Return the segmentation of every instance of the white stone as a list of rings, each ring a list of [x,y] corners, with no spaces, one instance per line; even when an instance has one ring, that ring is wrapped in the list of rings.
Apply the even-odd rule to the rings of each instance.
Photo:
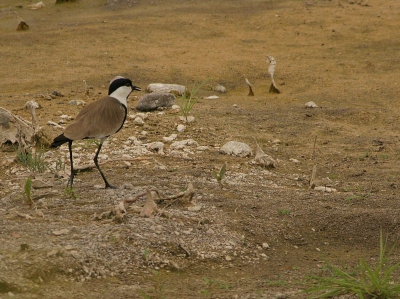
[[[182,124],[179,124],[177,127],[177,131],[180,133],[184,132],[186,128],[186,126]]]
[[[252,151],[250,147],[246,144],[241,142],[235,141],[229,141],[220,148],[220,153],[237,156],[240,157],[247,157],[252,155]]]
[[[308,102],[305,104],[306,109],[307,108],[318,108],[318,106],[312,101]]]

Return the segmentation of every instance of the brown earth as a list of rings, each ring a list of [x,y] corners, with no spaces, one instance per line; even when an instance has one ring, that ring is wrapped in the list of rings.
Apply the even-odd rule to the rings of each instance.
[[[198,94],[199,100],[191,112],[196,119],[177,140],[192,139],[209,149],[202,152],[190,146],[176,154],[166,143],[165,155],[155,153],[131,154],[128,137],[135,136],[147,144],[176,132],[180,114],[170,110],[148,113],[143,127],[130,121],[101,151],[111,159],[127,159],[123,154],[141,159],[104,164],[103,168],[110,181],[121,188],[114,190],[98,189],[102,182],[97,170],[79,173],[74,184],[77,199],[65,194],[68,167],[67,150],[63,147],[46,155],[48,170],[44,173],[32,172],[16,163],[14,151],[0,151],[0,298],[37,298],[308,298],[302,291],[311,275],[324,273],[329,263],[351,270],[362,258],[371,264],[378,258],[380,229],[389,236],[389,245],[398,245],[400,213],[398,174],[400,42],[398,38],[400,6],[398,0],[268,1],[207,1],[84,0],[58,5],[46,1],[43,9],[30,10],[28,1],[3,0],[0,5],[0,106],[28,119],[29,115],[22,108],[26,101],[34,99],[42,106],[36,113],[49,141],[62,131],[46,125],[49,120],[59,122],[61,114],[75,116],[81,107],[67,104],[74,99],[89,102],[105,94],[109,80],[117,75],[127,76],[144,89],[150,83],[159,82],[189,85],[209,80]],[[170,196],[184,190],[191,181],[194,187],[195,210],[176,203],[159,205],[159,213],[151,218],[143,218],[135,212],[145,201],[141,199],[129,207],[122,223],[94,219],[94,215],[111,210],[120,200],[132,198],[150,187]],[[221,155],[218,148],[230,140],[245,142],[255,150],[254,137],[266,153],[278,160],[276,169],[268,170],[248,163],[255,157],[241,158]],[[32,210],[23,200],[23,186],[27,176],[49,183],[53,188],[32,189],[33,198],[43,196]],[[330,193],[308,189],[315,138],[317,169],[315,185],[334,188],[338,191]],[[277,60],[275,76],[281,94],[269,94],[268,54]],[[92,160],[95,145],[82,141],[74,146],[81,163]],[[223,189],[211,174],[224,164],[228,164]],[[31,28],[27,31],[17,31],[16,11]],[[56,176],[55,161],[66,161],[63,177]],[[254,86],[255,97],[247,97],[246,76]],[[219,82],[229,92],[221,95],[212,90]],[[60,91],[65,96],[45,99],[54,90]],[[305,109],[304,103],[314,101],[320,108]],[[85,95],[83,81],[92,86],[89,96]],[[400,259],[396,248],[391,256],[394,263]],[[138,99],[130,96],[129,106],[133,109]],[[219,95],[219,100],[202,99],[209,95]]]

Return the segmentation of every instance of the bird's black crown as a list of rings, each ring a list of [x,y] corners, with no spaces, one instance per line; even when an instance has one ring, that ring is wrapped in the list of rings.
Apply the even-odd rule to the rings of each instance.
[[[124,78],[119,78],[117,79],[116,79],[110,84],[108,93],[109,95],[119,88],[119,87],[123,86],[127,86],[132,87],[132,81],[130,79]]]

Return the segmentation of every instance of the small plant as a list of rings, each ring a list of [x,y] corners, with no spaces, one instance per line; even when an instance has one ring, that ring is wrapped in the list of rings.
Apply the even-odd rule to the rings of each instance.
[[[151,295],[142,290],[138,290],[139,293],[143,298],[148,299],[152,299],[152,298],[156,299],[161,299],[166,298],[164,287],[165,282],[162,278],[160,272],[156,271],[152,271],[154,276],[150,277],[154,284],[153,288],[154,289],[149,291],[153,294]]]
[[[214,170],[213,169],[213,174],[217,181],[221,189],[223,188],[223,184],[222,181],[225,175],[226,171],[226,164],[225,162],[218,173]]]
[[[207,82],[205,80],[204,82],[199,84],[199,85],[194,84],[190,92],[186,89],[183,94],[182,93],[181,99],[179,104],[181,112],[186,121],[187,121],[189,115],[193,107],[197,102],[197,100],[195,96],[203,85]]]
[[[279,209],[278,212],[280,215],[290,215],[291,213],[291,211],[289,210],[283,209]]]
[[[75,193],[74,189],[73,189],[69,186],[67,187],[66,187],[65,191],[65,195],[70,198],[72,199],[76,199],[80,197]]]
[[[31,207],[34,204],[33,199],[32,200],[31,195],[32,181],[30,177],[28,177],[25,182],[24,189],[24,195],[25,199]]]
[[[21,148],[17,150],[17,154],[16,161],[25,167],[34,172],[44,172],[47,168],[47,162],[45,161],[44,154],[44,150],[43,145],[40,150],[33,153],[32,152],[25,149],[21,149]]]
[[[330,277],[320,276],[316,276],[312,277],[313,285],[304,291],[313,294],[316,294],[310,298],[329,298],[333,296],[337,296],[349,294],[358,296],[358,298],[385,299],[396,298],[400,298],[400,284],[394,283],[392,279],[392,274],[400,268],[400,262],[389,267],[389,258],[393,248],[387,252],[387,236],[384,242],[382,232],[380,234],[380,250],[378,263],[374,266],[370,266],[362,259],[354,273],[348,273],[330,264],[330,268],[332,272]]]
[[[285,286],[287,283],[285,281],[281,280],[267,280],[266,282],[267,286],[272,287],[278,287]]]
[[[233,287],[229,284],[223,281],[215,279],[216,280],[205,277],[203,278],[206,284],[205,288],[201,289],[200,294],[204,295],[208,295],[214,290],[218,290],[216,289],[223,290],[228,290],[232,288]]]

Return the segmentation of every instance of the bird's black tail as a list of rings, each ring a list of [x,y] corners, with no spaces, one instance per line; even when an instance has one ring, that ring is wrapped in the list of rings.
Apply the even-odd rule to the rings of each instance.
[[[72,140],[64,136],[64,134],[62,134],[60,135],[54,139],[51,145],[50,146],[51,148],[55,148],[60,146],[65,143],[70,141]]]

